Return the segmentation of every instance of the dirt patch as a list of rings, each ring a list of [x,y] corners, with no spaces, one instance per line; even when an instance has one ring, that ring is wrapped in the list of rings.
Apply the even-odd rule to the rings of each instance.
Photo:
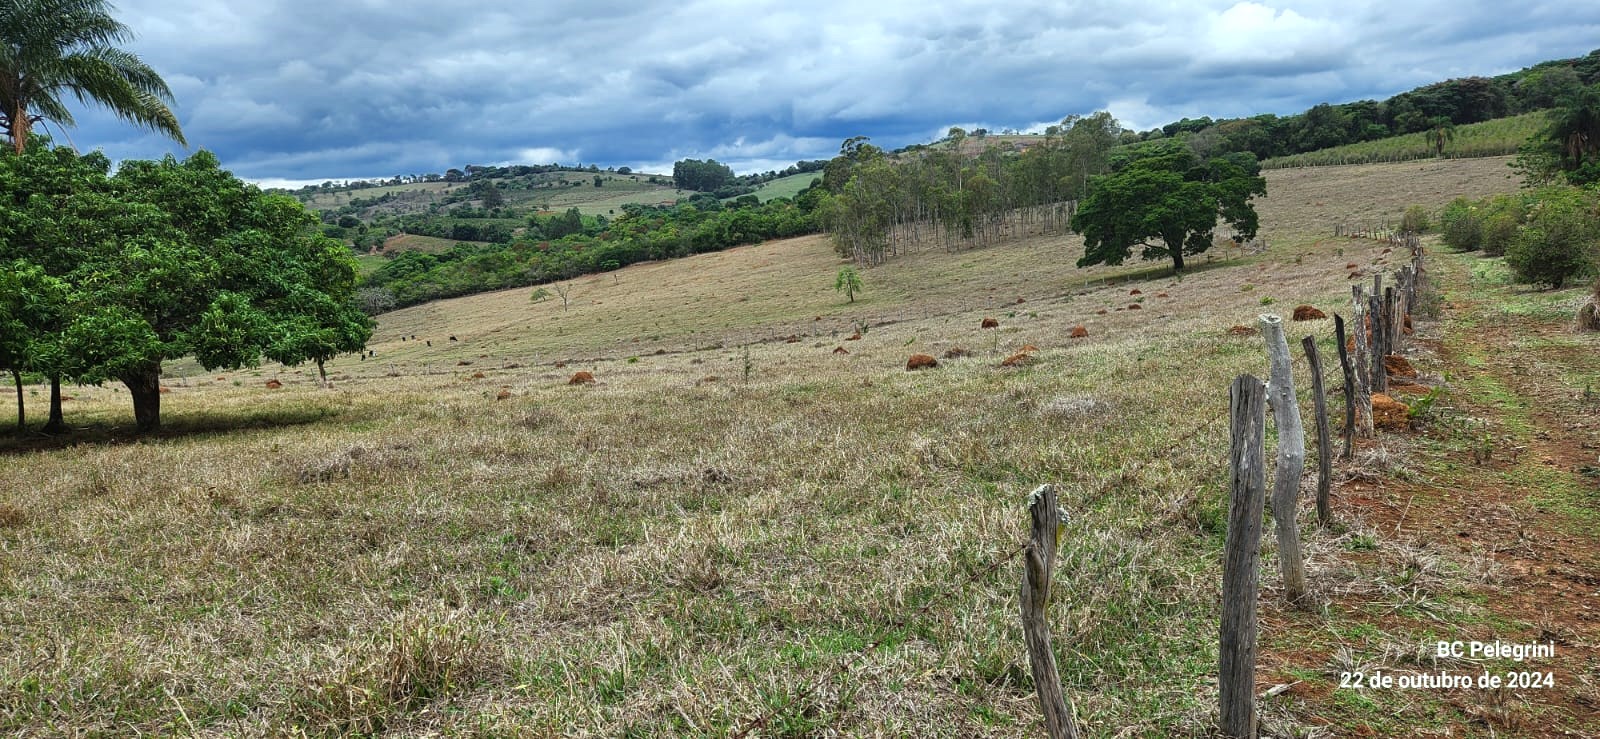
[[[980,328],[985,329],[994,328],[998,328],[1000,324],[997,319],[990,317],[984,317],[980,323]]]
[[[841,346],[836,346],[832,353],[838,355],[846,355],[850,354],[849,350],[848,350]]]
[[[594,384],[596,381],[592,373],[585,371],[578,371],[572,375],[567,384],[572,385],[577,385]]]
[[[1251,327],[1237,324],[1230,327],[1226,332],[1230,336],[1240,337],[1257,335],[1258,329]]]
[[[1326,313],[1310,305],[1299,305],[1294,310],[1292,316],[1292,321],[1301,321],[1322,320],[1327,318]]]
[[[1072,328],[1070,332],[1070,338],[1084,338],[1089,336],[1089,333],[1086,327],[1082,325],[1077,325]]]
[[[269,379],[265,384],[266,389],[279,389],[283,387],[283,383],[276,379]]]
[[[937,361],[933,356],[925,354],[914,354],[907,360],[906,369],[910,371],[935,368],[939,365]]]
[[[967,349],[957,346],[948,350],[943,354],[943,358],[948,359],[955,359],[969,357],[972,353]]]

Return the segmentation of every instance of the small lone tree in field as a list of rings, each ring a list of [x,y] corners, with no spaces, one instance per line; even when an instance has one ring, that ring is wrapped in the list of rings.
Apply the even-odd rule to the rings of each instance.
[[[842,290],[846,292],[849,302],[853,302],[855,293],[863,290],[863,285],[860,275],[853,266],[845,266],[840,269],[836,277],[834,289],[837,291]]]
[[[1089,180],[1088,195],[1070,223],[1073,230],[1085,236],[1085,255],[1076,262],[1080,268],[1098,264],[1119,265],[1131,256],[1134,246],[1141,247],[1141,256],[1147,260],[1171,258],[1175,272],[1182,272],[1185,256],[1202,253],[1211,247],[1217,222],[1227,223],[1244,240],[1255,238],[1259,221],[1250,199],[1266,194],[1266,187],[1253,154],[1235,153],[1202,162],[1184,141],[1156,144],[1112,173]]]
[[[1443,157],[1446,146],[1454,140],[1456,131],[1456,126],[1449,118],[1441,116],[1432,120],[1429,128],[1425,135],[1427,143],[1434,151],[1436,157]]]

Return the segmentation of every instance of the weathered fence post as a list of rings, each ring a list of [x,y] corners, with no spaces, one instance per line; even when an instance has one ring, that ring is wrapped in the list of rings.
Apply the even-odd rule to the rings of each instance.
[[[1372,393],[1386,393],[1388,389],[1386,368],[1383,358],[1390,352],[1387,345],[1388,331],[1386,324],[1381,292],[1368,296],[1368,308],[1371,325],[1371,335],[1372,345],[1370,386]]]
[[[1292,603],[1300,601],[1306,595],[1306,579],[1299,541],[1296,512],[1300,482],[1304,467],[1305,453],[1304,432],[1293,382],[1290,356],[1283,329],[1282,319],[1277,315],[1261,314],[1259,322],[1270,360],[1269,390],[1278,436],[1277,463],[1273,488],[1272,509],[1278,541],[1278,552],[1286,599]]]
[[[1224,735],[1244,739],[1254,739],[1256,732],[1254,701],[1254,678],[1257,634],[1258,566],[1265,481],[1264,436],[1264,402],[1266,390],[1260,380],[1248,374],[1235,379],[1230,389],[1230,499],[1223,568],[1222,601],[1219,660],[1220,727]]]
[[[1058,546],[1058,531],[1065,518],[1059,508],[1054,487],[1047,484],[1036,489],[1029,495],[1028,504],[1031,521],[1031,532],[1024,556],[1024,575],[1021,587],[1021,618],[1031,671],[1044,719],[1047,735],[1051,739],[1075,739],[1078,735],[1070,707],[1063,693],[1051,644],[1047,614],[1052,570]]]
[[[1355,434],[1356,414],[1354,379],[1348,349],[1346,345],[1346,331],[1343,317],[1336,313],[1334,315],[1338,356],[1344,381],[1343,386],[1345,421],[1342,433],[1344,444],[1343,457],[1348,460],[1353,458],[1353,443]]]
[[[1357,409],[1357,434],[1362,438],[1370,438],[1373,434],[1373,426],[1371,416],[1371,389],[1369,383],[1369,331],[1367,330],[1370,320],[1366,310],[1366,302],[1360,285],[1352,285],[1354,329],[1353,333],[1355,354],[1354,361],[1355,390]]]
[[[1386,354],[1393,354],[1398,353],[1401,342],[1403,320],[1399,314],[1396,291],[1394,287],[1385,288],[1384,297],[1385,327],[1387,331],[1386,342]]]
[[[1321,360],[1314,338],[1309,335],[1303,338],[1302,343],[1312,374],[1315,418],[1318,435],[1318,475],[1316,506],[1319,525],[1325,527],[1331,525],[1332,517],[1330,501],[1332,448],[1328,415]]]

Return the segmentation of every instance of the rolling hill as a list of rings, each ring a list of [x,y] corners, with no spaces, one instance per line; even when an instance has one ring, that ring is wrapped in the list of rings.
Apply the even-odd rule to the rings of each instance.
[[[864,272],[867,290],[853,305],[830,289],[838,261],[822,237],[790,239],[580,278],[569,307],[515,290],[432,303],[383,315],[370,358],[336,360],[331,391],[300,367],[213,374],[187,364],[170,367],[163,435],[126,445],[127,402],[113,387],[74,389],[68,420],[83,427],[70,441],[0,440],[0,511],[6,574],[0,606],[12,646],[0,655],[0,726],[15,731],[254,733],[729,734],[757,726],[764,733],[1037,735],[1038,717],[1015,616],[1015,561],[1026,493],[1054,481],[1069,512],[1051,616],[1066,692],[1092,734],[1189,735],[1214,722],[1217,596],[1226,466],[1222,419],[1228,380],[1264,367],[1260,338],[1229,336],[1228,328],[1303,303],[1341,311],[1351,280],[1395,264],[1386,243],[1331,237],[1334,223],[1392,221],[1405,208],[1512,189],[1504,158],[1271,171],[1261,210],[1267,253],[1200,258],[1180,280],[1158,264],[1075,270],[1076,239],[1046,237],[975,251],[930,250]],[[1455,377],[1438,413],[1507,435],[1492,467],[1465,461],[1473,432],[1445,424],[1364,444],[1337,488],[1338,529],[1304,527],[1325,609],[1303,612],[1265,595],[1260,679],[1291,686],[1262,709],[1275,733],[1405,734],[1416,727],[1533,736],[1550,727],[1582,734],[1600,730],[1582,675],[1596,640],[1575,585],[1599,571],[1575,456],[1580,439],[1546,433],[1580,402],[1595,343],[1552,328],[1574,293],[1519,294],[1479,276],[1481,261],[1434,252],[1443,321],[1418,321],[1421,368]],[[1497,693],[1339,691],[1341,669],[1419,669],[1418,649],[1440,638],[1545,639],[1562,639],[1556,689]],[[1332,357],[1331,327],[1323,321],[1293,325]],[[906,372],[913,351],[944,357],[935,370]],[[1031,364],[997,366],[1030,343]],[[581,369],[597,382],[568,384]]]

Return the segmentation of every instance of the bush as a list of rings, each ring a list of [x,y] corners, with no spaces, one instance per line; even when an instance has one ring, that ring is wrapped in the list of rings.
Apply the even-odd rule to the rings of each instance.
[[[1579,190],[1568,188],[1551,188],[1540,193],[1539,202],[1530,209],[1528,221],[1508,247],[1506,254],[1506,263],[1520,281],[1533,284],[1543,284],[1558,289],[1570,278],[1590,273],[1595,270],[1597,244],[1600,240],[1600,226],[1596,220],[1592,198]]]
[[[1527,216],[1527,204],[1522,196],[1502,194],[1480,203],[1480,218],[1482,225],[1481,248],[1486,256],[1502,256],[1516,237]]]
[[[1443,239],[1447,245],[1458,251],[1475,251],[1482,247],[1483,233],[1483,222],[1476,205],[1464,198],[1457,198],[1445,207],[1441,215]]]
[[[1419,205],[1412,205],[1406,209],[1401,220],[1400,231],[1419,234],[1428,231],[1431,225],[1427,210]]]

